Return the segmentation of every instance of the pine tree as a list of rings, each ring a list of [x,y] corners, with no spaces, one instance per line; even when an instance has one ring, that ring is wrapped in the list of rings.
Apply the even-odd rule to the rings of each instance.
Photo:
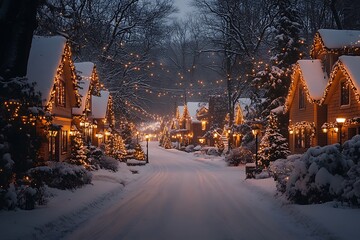
[[[87,153],[87,150],[85,145],[84,147],[84,142],[80,132],[78,132],[72,137],[71,142],[71,158],[67,161],[69,161],[69,163],[76,165],[81,165],[88,169],[90,168],[90,163],[86,153]]]
[[[140,144],[136,144],[135,149],[134,158],[137,160],[145,160],[145,154],[143,150],[142,149]]]
[[[278,125],[278,118],[275,113],[271,112],[267,120],[268,121],[264,136],[262,138],[259,147],[258,158],[259,156],[259,164],[267,167],[271,161],[274,161],[278,159],[282,159],[287,157],[290,153],[287,140],[280,132]]]
[[[262,96],[261,97],[267,100],[263,103],[265,111],[263,111],[263,116],[269,115],[270,111],[275,108],[284,104],[287,92],[291,82],[290,76],[291,74],[293,64],[302,57],[302,46],[304,41],[300,36],[302,23],[299,12],[297,9],[293,0],[279,0],[277,3],[278,16],[275,20],[273,35],[275,36],[275,43],[271,51],[272,57],[269,58],[270,64],[266,66],[264,70],[257,73],[254,80],[254,84],[257,90],[266,89],[266,90],[260,91]]]

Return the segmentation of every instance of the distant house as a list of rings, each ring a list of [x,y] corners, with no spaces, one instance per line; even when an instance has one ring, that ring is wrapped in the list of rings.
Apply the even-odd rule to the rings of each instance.
[[[113,130],[115,125],[115,117],[113,109],[112,99],[109,91],[105,90],[100,90],[100,96],[92,96],[91,118],[96,127],[93,128],[93,145],[98,146],[102,143],[105,143]]]
[[[241,144],[242,136],[240,130],[239,132],[239,128],[241,128],[241,125],[245,123],[247,119],[246,118],[247,113],[251,110],[251,106],[252,102],[250,98],[239,98],[235,104],[234,109],[233,131],[231,136],[233,141],[232,142],[234,147],[239,147]]]
[[[53,117],[51,124],[44,121],[42,125],[37,127],[41,133],[45,126],[46,132],[46,136],[48,143],[42,145],[40,151],[41,157],[45,160],[51,160],[62,161],[70,156],[70,142],[69,135],[71,127],[72,115],[72,108],[78,106],[80,100],[77,88],[77,79],[74,66],[72,59],[70,46],[65,38],[60,36],[48,37],[34,36],[31,47],[30,52],[27,69],[27,76],[30,82],[36,83],[35,90],[41,93],[42,99],[42,104],[45,110],[49,112]]]
[[[339,141],[340,137],[339,128],[341,124],[343,129],[341,137],[344,141],[359,133],[358,117],[360,108],[359,104],[360,100],[358,90],[360,85],[358,85],[360,76],[358,76],[356,69],[359,69],[360,63],[358,55],[360,55],[360,31],[348,30],[320,29],[315,35],[311,51],[312,60],[299,60],[293,69],[292,77],[292,81],[285,104],[285,109],[289,114],[289,140],[290,150],[294,153],[301,153],[311,146],[331,144]],[[344,124],[336,122],[336,119],[344,118],[345,122]]]
[[[80,105],[72,109],[73,117],[74,128],[75,128],[83,133],[85,142],[88,142],[92,140],[93,132],[93,128],[97,126],[92,122],[91,116],[92,106],[92,101],[93,95],[99,95],[99,80],[95,64],[91,62],[83,62],[79,63],[74,63],[77,74],[80,78],[78,83],[79,87],[79,93],[81,98]]]

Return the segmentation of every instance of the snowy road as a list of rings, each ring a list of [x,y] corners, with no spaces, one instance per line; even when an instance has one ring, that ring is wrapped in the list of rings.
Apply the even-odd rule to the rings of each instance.
[[[149,151],[150,163],[138,179],[127,186],[118,202],[95,216],[75,229],[66,239],[158,239],[242,239],[246,240],[257,239],[322,239],[317,237],[317,233],[292,218],[282,206],[273,198],[260,191],[244,180],[244,173],[237,168],[232,168],[207,162],[195,161],[193,154],[184,153],[176,150],[168,150],[160,149],[155,142],[151,142]]]

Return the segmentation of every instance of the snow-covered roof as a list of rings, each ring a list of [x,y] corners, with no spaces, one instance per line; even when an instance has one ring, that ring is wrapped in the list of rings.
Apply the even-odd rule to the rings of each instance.
[[[305,92],[307,96],[307,99],[313,103],[315,102],[319,103],[322,98],[327,85],[329,80],[326,73],[324,72],[321,61],[322,60],[315,59],[311,60],[298,60],[296,65],[294,66],[292,76],[292,81],[288,93],[285,104],[285,111],[288,111],[291,103],[293,100],[296,88],[299,82],[303,84]]]
[[[310,97],[315,100],[319,100],[322,98],[323,94],[328,82],[328,78],[326,73],[324,71],[322,65],[321,60],[298,60],[298,64],[299,64],[303,80],[308,90]]]
[[[329,49],[338,49],[346,47],[360,47],[360,31],[358,30],[348,30],[326,29],[319,29],[318,32],[320,35],[325,47]]]
[[[103,90],[100,91],[101,96],[92,96],[92,114],[93,118],[98,119],[105,118],[106,116],[107,111],[107,107],[109,99],[110,94],[109,91]]]
[[[237,101],[238,106],[240,106],[241,110],[243,113],[247,112],[247,107],[251,107],[250,106],[252,102],[250,98],[239,98]]]
[[[53,87],[55,77],[57,73],[57,70],[61,62],[64,51],[66,44],[66,40],[64,37],[60,36],[45,37],[41,36],[34,36],[33,38],[29,56],[27,68],[27,76],[30,82],[36,82],[35,91],[40,92],[43,100],[46,105],[50,99],[51,91]]]
[[[95,65],[91,62],[83,62],[79,63],[75,63],[74,65],[78,75],[82,78],[81,79],[78,83],[79,85],[78,91],[81,96],[81,100],[80,107],[76,108],[73,108],[73,114],[80,115],[82,114],[85,108],[86,100],[89,93],[90,86],[92,73]]]
[[[339,62],[340,60],[343,64],[352,81],[358,92],[359,92],[360,88],[360,56],[345,56],[345,55],[339,57]]]
[[[348,80],[352,82],[351,83],[355,89],[357,93],[360,93],[360,56],[350,56],[344,55],[339,57],[338,61],[334,65],[330,80],[324,92],[323,101],[328,101],[331,99],[326,96],[330,96],[329,92],[331,92],[334,87],[336,87],[333,83],[338,71],[342,71],[345,76],[347,76]],[[356,94],[357,98],[358,98],[359,94]],[[360,101],[360,98],[356,100]]]
[[[197,120],[196,115],[198,110],[203,106],[208,106],[208,103],[204,102],[188,102],[187,105],[188,111],[192,120],[192,121],[196,121]]]

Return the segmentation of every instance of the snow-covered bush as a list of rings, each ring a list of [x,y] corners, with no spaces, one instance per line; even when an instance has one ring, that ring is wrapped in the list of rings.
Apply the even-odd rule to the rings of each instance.
[[[202,147],[200,146],[202,145],[199,145],[195,146],[193,150],[196,151],[200,151]]]
[[[342,200],[354,205],[360,205],[360,163],[357,164],[352,166],[348,172],[347,173],[347,177],[345,181],[343,183],[343,189]]]
[[[339,143],[330,146],[309,148],[301,157],[291,161],[281,160],[276,161],[272,166],[271,169],[276,177],[278,190],[285,193],[289,200],[302,204],[319,203],[333,200],[340,197],[342,193],[342,183],[349,168],[347,162],[342,156]]]
[[[50,187],[61,189],[74,189],[82,186],[86,184],[90,184],[92,177],[91,173],[86,170],[83,166],[77,166],[73,165],[63,162],[48,162],[46,166],[42,166],[34,168],[29,170],[29,175],[38,182],[42,182]]]
[[[345,159],[349,161],[351,161],[355,164],[356,164],[360,163],[360,135],[355,135],[353,138],[347,141],[343,144],[343,150],[342,154],[343,154]]]
[[[299,154],[295,154],[297,155],[291,155],[289,156],[285,159],[279,159],[273,162],[270,162],[269,169],[271,174],[276,182],[276,186],[278,191],[282,193],[285,193],[289,177],[294,168],[294,162],[300,159],[301,155]]]
[[[248,163],[253,161],[253,156],[252,152],[248,149],[244,147],[241,147],[232,149],[231,150],[228,155],[225,156],[225,160],[229,166],[237,166],[241,163],[243,164]]]
[[[111,157],[107,156],[102,156],[99,162],[100,168],[113,171],[113,172],[117,172],[118,170],[119,165],[119,161]]]
[[[185,147],[185,152],[193,152],[194,150],[194,145],[189,145]]]

